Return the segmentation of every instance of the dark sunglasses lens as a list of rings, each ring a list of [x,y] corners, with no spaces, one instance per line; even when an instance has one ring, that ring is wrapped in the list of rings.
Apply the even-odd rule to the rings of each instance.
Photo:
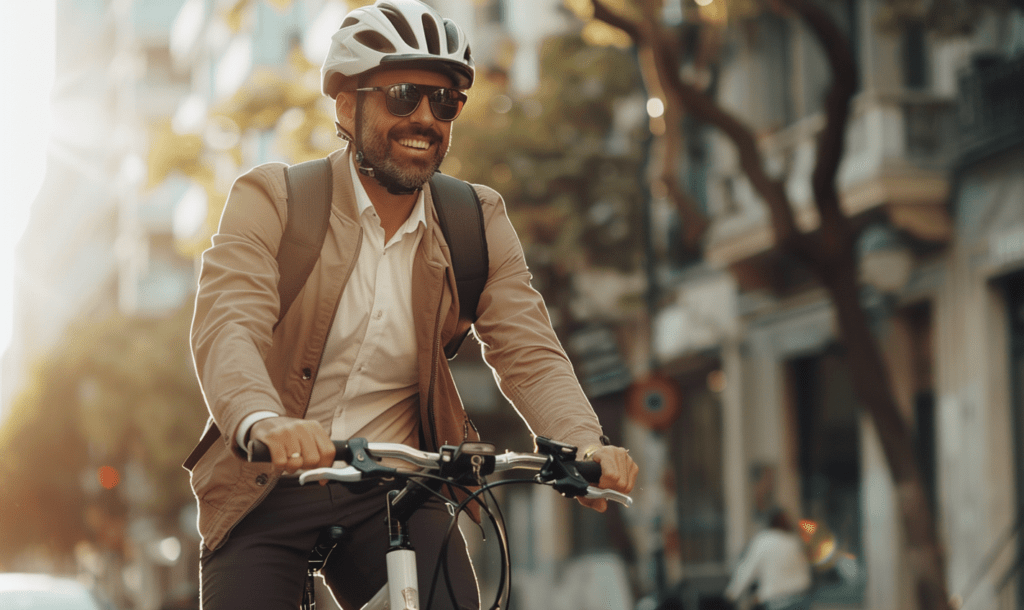
[[[416,86],[411,84],[404,83],[394,85],[386,89],[386,105],[388,109],[393,115],[401,117],[407,116],[413,113],[418,106],[421,98],[421,94]]]
[[[429,99],[431,109],[434,115],[438,120],[447,121],[454,120],[460,113],[465,100],[464,96],[459,91],[452,89],[438,89],[430,94]]]

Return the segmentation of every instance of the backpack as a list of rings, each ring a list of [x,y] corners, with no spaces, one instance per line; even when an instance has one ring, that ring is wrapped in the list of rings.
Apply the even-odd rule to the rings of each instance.
[[[322,158],[290,166],[285,169],[288,207],[288,215],[278,252],[280,309],[277,324],[282,320],[309,277],[319,257],[328,228],[333,190],[333,171],[329,158]],[[489,264],[481,204],[474,188],[467,182],[436,172],[430,179],[431,193],[441,229],[449,248],[456,282],[460,313],[455,335],[444,348],[447,359],[453,359],[476,319],[476,311],[480,296],[488,276]],[[189,471],[221,435],[219,429],[212,422],[183,465]]]

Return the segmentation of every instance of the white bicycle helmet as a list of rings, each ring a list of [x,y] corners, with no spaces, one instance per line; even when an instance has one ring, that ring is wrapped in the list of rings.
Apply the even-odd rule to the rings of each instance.
[[[414,68],[439,71],[451,77],[457,89],[469,89],[473,83],[475,71],[467,39],[464,32],[451,20],[440,16],[434,9],[416,0],[378,0],[374,5],[355,9],[348,14],[340,28],[332,37],[332,44],[322,67],[322,92],[335,99],[338,92],[355,86],[354,82],[361,75],[374,70],[392,68]]]

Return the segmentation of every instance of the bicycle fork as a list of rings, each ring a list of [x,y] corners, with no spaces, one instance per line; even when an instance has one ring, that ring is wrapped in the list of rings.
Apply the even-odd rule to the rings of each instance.
[[[344,534],[343,528],[339,526],[330,526],[321,533],[314,548],[309,556],[307,568],[307,575],[300,610],[315,610],[316,604],[314,586],[314,577],[322,569],[331,553],[342,538]]]

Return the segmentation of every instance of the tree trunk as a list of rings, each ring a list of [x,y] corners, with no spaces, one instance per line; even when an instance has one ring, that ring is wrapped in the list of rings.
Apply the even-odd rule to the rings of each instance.
[[[944,554],[937,540],[934,518],[931,512],[914,449],[912,434],[894,398],[888,368],[860,301],[856,262],[851,254],[819,277],[831,297],[853,384],[858,397],[871,416],[885,455],[896,490],[908,557],[915,580],[915,591],[919,610],[949,610],[949,596],[945,583]]]

